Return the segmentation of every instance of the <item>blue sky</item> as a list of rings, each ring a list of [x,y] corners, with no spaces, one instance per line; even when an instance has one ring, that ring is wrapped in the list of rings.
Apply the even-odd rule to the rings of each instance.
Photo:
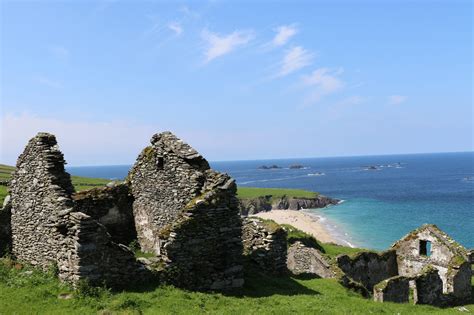
[[[13,164],[27,141],[40,130],[55,133],[69,165],[131,164],[154,133],[169,129],[191,144],[210,160],[224,160],[460,151],[473,151],[472,5],[470,1],[241,1],[178,2],[164,1],[36,1],[1,1],[1,162]]]

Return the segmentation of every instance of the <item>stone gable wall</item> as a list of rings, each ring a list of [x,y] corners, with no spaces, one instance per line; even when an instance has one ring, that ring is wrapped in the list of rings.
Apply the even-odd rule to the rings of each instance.
[[[468,264],[468,254],[464,249],[447,235],[435,226],[431,225],[425,225],[420,228],[415,230],[393,245],[393,249],[397,251],[399,274],[408,277],[414,276],[422,272],[427,265],[431,265],[437,269],[443,282],[443,293],[455,293],[459,297],[469,297],[471,293],[471,273]],[[422,240],[431,242],[431,251],[430,255],[420,255],[420,241]]]
[[[55,137],[46,133],[40,133],[30,140],[25,149],[18,159],[15,171],[12,176],[10,190],[12,206],[11,215],[12,243],[12,253],[17,259],[45,269],[56,263],[57,253],[61,251],[60,243],[62,236],[55,227],[59,222],[58,213],[72,207],[73,203],[70,197],[74,190],[70,180],[69,174],[65,172],[63,154],[59,151]]]
[[[128,179],[134,198],[133,207],[139,243],[143,251],[159,253],[160,247],[158,233],[166,226],[178,218],[183,208],[194,198],[199,195],[206,180],[205,171],[209,169],[208,162],[193,149],[170,133],[165,133],[154,135],[151,141],[152,145],[144,149],[137,159],[129,174]]]
[[[242,285],[242,265],[241,224],[236,196],[236,184],[229,176],[211,170],[207,161],[195,150],[169,132],[153,135],[151,145],[143,150],[130,172],[127,179],[134,197],[133,208],[138,241],[142,250],[159,256],[162,262],[161,266],[162,278],[178,286],[195,289],[225,289]]]
[[[81,280],[85,280],[97,285],[122,286],[128,282],[139,278],[146,269],[136,262],[133,253],[121,245],[114,243],[105,226],[84,213],[76,211],[71,195],[74,191],[69,174],[65,172],[63,155],[59,150],[54,136],[46,133],[39,133],[36,137],[32,138],[19,158],[16,169],[12,177],[10,190],[12,207],[11,212],[12,252],[16,259],[45,269],[54,266],[58,267],[60,278],[74,284]]]
[[[267,273],[278,275],[285,274],[287,271],[287,267],[286,263],[287,259],[287,235],[286,231],[273,221],[265,221],[259,218],[253,217],[243,219],[242,239],[244,250],[244,255],[259,266],[261,270]]]

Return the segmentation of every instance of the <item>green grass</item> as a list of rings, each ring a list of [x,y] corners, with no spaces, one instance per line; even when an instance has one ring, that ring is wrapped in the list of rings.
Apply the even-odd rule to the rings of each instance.
[[[271,196],[275,198],[279,198],[285,196],[297,198],[313,198],[319,195],[318,193],[304,190],[294,189],[267,188],[243,187],[238,187],[237,196],[242,199],[247,199],[256,198],[262,196]]]
[[[301,279],[287,276],[279,277],[271,277],[260,273],[251,266],[247,267],[246,282],[242,289],[226,293],[210,293],[192,292],[175,288],[171,286],[147,287],[134,291],[112,292],[105,289],[94,289],[82,284],[77,292],[59,282],[53,273],[43,273],[29,267],[22,267],[6,259],[0,259],[0,314],[199,314],[203,313],[224,314],[352,314],[460,314],[456,307],[443,309],[427,306],[418,306],[407,304],[379,303],[366,299],[344,288],[332,279]],[[465,306],[469,311],[474,312],[474,304]],[[60,299],[59,295],[72,297],[69,299]]]

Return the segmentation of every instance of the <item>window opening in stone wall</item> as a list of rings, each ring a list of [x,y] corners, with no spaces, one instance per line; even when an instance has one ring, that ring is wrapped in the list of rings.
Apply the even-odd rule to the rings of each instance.
[[[420,240],[420,243],[419,254],[423,256],[428,256],[428,258],[431,254],[431,242],[429,241],[424,240]]]
[[[158,157],[157,163],[157,167],[160,171],[161,170],[164,168],[164,158],[162,157]]]

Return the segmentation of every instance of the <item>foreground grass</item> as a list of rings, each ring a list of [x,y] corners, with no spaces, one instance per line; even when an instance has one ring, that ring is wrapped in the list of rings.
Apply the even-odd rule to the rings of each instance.
[[[191,292],[168,286],[153,287],[135,291],[113,292],[103,289],[95,289],[82,286],[78,292],[59,282],[53,273],[43,273],[29,267],[23,267],[6,259],[0,259],[0,314],[195,314],[206,313],[229,314],[312,314],[316,313],[333,314],[460,314],[458,307],[443,309],[427,306],[416,306],[407,304],[377,303],[363,298],[339,285],[334,279],[300,279],[286,276],[275,278],[260,273],[251,267],[247,268],[245,288],[225,293],[209,293]],[[469,311],[474,312],[474,304],[464,306]],[[69,297],[64,299],[59,297]]]
[[[296,189],[265,188],[244,187],[238,187],[237,194],[239,198],[243,199],[247,199],[256,198],[262,196],[271,196],[275,198],[279,198],[285,196],[297,198],[313,198],[318,196],[318,193],[304,190]]]

